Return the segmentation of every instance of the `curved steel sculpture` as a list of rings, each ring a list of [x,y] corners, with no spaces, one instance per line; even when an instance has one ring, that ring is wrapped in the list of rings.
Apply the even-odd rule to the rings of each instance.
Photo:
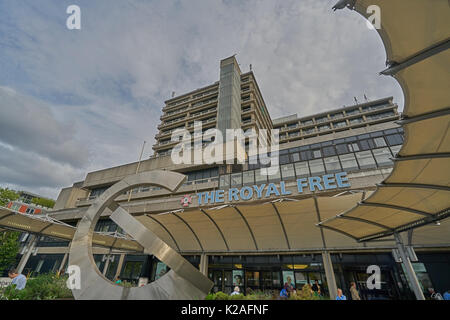
[[[80,268],[80,289],[72,289],[75,299],[114,300],[124,299],[143,300],[192,299],[203,299],[213,286],[212,282],[178,253],[116,203],[115,199],[126,191],[142,186],[158,186],[174,192],[184,181],[187,177],[175,172],[156,170],[126,177],[106,190],[90,207],[80,222],[71,244],[69,258],[69,266],[75,265]],[[92,253],[92,238],[95,226],[102,213],[108,207],[112,212],[110,218],[115,222],[145,248],[145,253],[153,255],[170,267],[170,271],[156,281],[142,287],[126,288],[115,284],[103,276],[96,266]]]

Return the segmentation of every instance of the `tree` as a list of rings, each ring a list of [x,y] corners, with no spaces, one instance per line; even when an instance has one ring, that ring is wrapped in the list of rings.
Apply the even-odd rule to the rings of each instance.
[[[19,197],[19,195],[13,190],[11,190],[7,188],[0,188],[0,206],[5,206],[11,201],[17,200]]]
[[[12,231],[5,231],[0,233],[0,276],[4,270],[10,268],[14,263],[20,247],[19,241],[18,241],[20,233]]]
[[[55,201],[51,199],[43,198],[33,198],[31,202],[34,204],[49,208],[53,208],[54,204],[55,206]]]

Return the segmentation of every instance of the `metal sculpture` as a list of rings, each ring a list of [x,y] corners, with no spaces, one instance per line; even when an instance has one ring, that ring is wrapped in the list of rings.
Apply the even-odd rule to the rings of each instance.
[[[156,186],[167,189],[173,192],[185,181],[186,176],[170,171],[155,170],[126,177],[106,190],[90,207],[80,222],[71,244],[69,258],[69,266],[79,266],[80,285],[79,289],[72,289],[73,294],[76,299],[112,300],[127,299],[141,300],[192,299],[203,299],[213,286],[212,282],[178,253],[116,203],[115,199],[126,191],[142,186]],[[112,211],[110,218],[145,248],[144,253],[153,255],[170,267],[170,271],[160,278],[142,287],[127,288],[115,284],[102,275],[96,266],[92,253],[92,238],[95,226],[102,213],[108,208]]]

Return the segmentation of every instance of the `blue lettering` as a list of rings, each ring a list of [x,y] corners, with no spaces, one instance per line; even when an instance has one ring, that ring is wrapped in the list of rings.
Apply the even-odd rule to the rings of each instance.
[[[242,200],[248,200],[252,198],[253,194],[253,189],[251,187],[245,186],[247,187],[243,187],[240,191],[240,196]],[[247,193],[249,194],[245,195],[245,191],[249,192]]]
[[[216,200],[217,203],[221,203],[224,202],[224,190],[216,190],[215,194]]]
[[[262,184],[259,189],[257,185],[254,185],[253,187],[257,193],[257,198],[261,198],[262,196],[262,192],[265,186],[265,184]]]
[[[291,195],[292,193],[293,192],[287,191],[286,192],[285,186],[285,182],[283,181],[280,182],[281,190],[282,195]]]
[[[315,191],[315,187],[317,187],[317,189],[321,191],[324,190],[323,186],[321,184],[321,178],[319,177],[310,177],[309,180],[310,191]]]
[[[338,187],[335,184],[335,175],[333,174],[323,175],[323,181],[325,189],[335,189]]]
[[[337,184],[339,188],[349,187],[352,186],[348,183],[345,183],[349,181],[348,180],[347,173],[345,172],[340,172],[342,173],[338,173],[335,175],[336,177]]]
[[[230,190],[229,188],[229,201],[239,201],[239,197],[238,195],[239,189],[235,188],[231,188]]]
[[[202,205],[202,196],[203,194],[204,193],[200,192],[196,194],[198,199],[198,204],[199,206]]]
[[[214,192],[204,192],[205,198],[205,203],[214,203],[214,194],[215,196]]]
[[[280,196],[280,194],[278,190],[277,189],[277,188],[274,183],[270,183],[268,186],[267,191],[265,197],[269,197],[273,194],[278,195],[276,196]]]
[[[307,187],[308,186],[307,181],[307,179],[305,178],[299,178],[301,179],[297,179],[297,185],[298,191],[299,193],[303,193],[303,187]]]

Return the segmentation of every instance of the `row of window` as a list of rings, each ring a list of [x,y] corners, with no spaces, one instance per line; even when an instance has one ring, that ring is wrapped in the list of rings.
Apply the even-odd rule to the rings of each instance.
[[[287,149],[281,150],[279,152],[279,163],[283,164],[296,162],[346,154],[355,152],[364,151],[391,146],[401,145],[403,142],[403,129],[397,128],[377,132],[328,141],[320,143]],[[251,156],[249,159],[249,169],[257,169],[265,165],[260,164],[256,156]]]
[[[388,147],[328,157],[311,160],[285,164],[280,165],[276,173],[268,176],[262,175],[259,169],[240,172],[225,175],[221,175],[219,179],[219,187],[223,188],[234,187],[280,181],[281,180],[287,181],[310,176],[318,176],[327,173],[334,173],[344,171],[349,172],[370,169],[380,167],[392,166],[392,162],[391,158],[400,150],[401,146]]]

